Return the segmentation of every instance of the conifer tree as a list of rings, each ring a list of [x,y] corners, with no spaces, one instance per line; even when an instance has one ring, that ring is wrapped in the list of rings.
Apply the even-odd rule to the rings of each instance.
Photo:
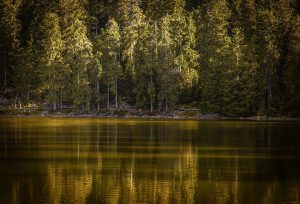
[[[244,116],[256,114],[274,115],[280,113],[300,114],[297,94],[299,90],[298,79],[299,56],[298,41],[299,8],[297,0],[235,0],[206,0],[198,1],[176,0],[153,0],[149,1],[135,0],[110,1],[94,0],[89,1],[83,0],[21,0],[2,0],[0,4],[0,52],[1,86],[5,97],[23,99],[24,104],[34,102],[40,105],[44,102],[51,103],[55,110],[58,103],[84,109],[92,103],[99,111],[101,102],[106,98],[108,108],[112,97],[117,109],[120,99],[131,105],[135,104],[139,108],[149,108],[152,113],[154,109],[169,111],[175,106],[196,104],[200,103],[201,113],[216,113],[234,116]]]
[[[126,68],[133,74],[134,74],[134,63],[133,54],[135,46],[137,41],[138,35],[138,30],[140,26],[145,19],[145,17],[140,7],[141,2],[138,0],[128,0],[124,1],[121,1],[119,10],[123,11],[121,16],[120,14],[120,23],[121,27],[120,32],[121,38],[121,42],[122,60]]]
[[[230,56],[230,64],[228,64],[228,69],[224,72],[223,95],[223,108],[222,112],[227,115],[236,116],[246,116],[252,113],[252,112],[255,107],[255,102],[257,98],[256,76],[257,66],[256,64],[251,63],[251,59],[249,58],[251,50],[248,49],[248,45],[245,41],[243,30],[239,28],[234,28],[232,35],[232,40],[230,48],[232,53]]]
[[[66,87],[65,94],[70,94],[72,103],[74,107],[84,109],[89,107],[90,93],[88,77],[88,70],[90,66],[90,62],[92,58],[92,46],[91,42],[88,37],[87,27],[85,23],[85,19],[87,18],[87,14],[81,1],[77,0],[66,0],[68,1],[61,0],[60,5],[62,13],[62,34],[64,43],[63,54],[64,60],[64,64],[67,66],[68,74],[67,78],[64,79],[67,84],[67,79],[71,83]]]
[[[202,50],[202,56],[200,72],[200,77],[202,89],[201,102],[201,111],[204,112],[222,113],[223,97],[223,89],[222,85],[224,77],[223,75],[228,68],[228,61],[230,53],[230,44],[231,40],[228,34],[228,20],[230,16],[230,11],[225,0],[218,0],[212,1],[206,5],[205,10],[205,21],[202,30],[201,29],[202,39],[199,40],[202,44],[200,49]]]
[[[62,47],[63,45],[59,22],[59,17],[56,13],[49,12],[45,14],[45,16],[40,26],[40,30],[42,33],[41,48],[40,63],[39,68],[40,66],[41,90],[46,97],[46,101],[53,104],[53,109],[55,110],[57,106],[58,99],[60,98],[60,91],[64,88],[63,77],[65,74],[63,69],[62,60]]]
[[[154,41],[155,41],[153,29],[149,22],[143,22],[139,28],[138,37],[137,43],[134,52],[135,71],[136,85],[136,105],[140,107],[145,107],[148,103],[149,100],[150,104],[150,112],[152,113],[154,108],[155,96],[156,96],[155,91],[155,85],[154,81],[156,70],[155,54],[155,50]]]
[[[90,88],[92,93],[91,96],[91,100],[94,106],[95,103],[97,107],[97,111],[101,110],[100,109],[100,104],[103,98],[101,94],[101,80],[103,76],[103,72],[101,60],[102,55],[101,44],[102,43],[101,38],[100,32],[101,26],[101,22],[110,11],[108,10],[112,9],[109,3],[106,3],[102,1],[98,0],[93,0],[89,1],[90,23],[90,35],[92,40],[93,48],[93,58],[91,64],[91,68],[89,71],[89,76]]]
[[[16,66],[14,67],[13,74],[14,72],[13,79],[13,83],[15,88],[16,94],[16,99],[19,98],[25,104],[29,104],[30,102],[31,96],[33,91],[34,83],[37,83],[37,70],[36,68],[38,64],[36,62],[34,58],[35,54],[35,52],[33,46],[31,42],[28,42],[28,43],[27,47],[22,48],[18,49],[18,50],[15,56],[16,56]]]
[[[32,3],[23,0],[24,5],[23,9],[28,7],[32,10],[30,14],[31,15],[30,20],[24,28],[22,35],[23,39],[21,39],[23,45],[17,51],[15,57],[14,78],[13,76],[14,83],[16,90],[16,95],[21,98],[25,99],[24,103],[25,101],[29,106],[31,102],[42,102],[44,92],[41,88],[43,83],[43,79],[42,74],[44,70],[39,66],[46,62],[42,62],[43,48],[44,32],[41,28],[42,26],[43,18],[46,10],[52,10],[54,7],[52,2],[40,1]],[[47,96],[46,96],[47,99],[52,98]]]
[[[178,94],[178,87],[179,71],[174,65],[174,46],[172,38],[170,31],[170,26],[171,16],[167,15],[161,19],[160,24],[159,36],[158,45],[158,58],[157,67],[158,89],[159,89],[158,96],[158,102],[161,109],[164,105],[164,110],[167,112],[174,107],[177,100]]]
[[[15,55],[20,43],[19,34],[21,27],[20,21],[19,21],[18,17],[20,10],[21,0],[2,0],[0,3],[0,55],[1,81],[3,82],[0,86],[5,90],[11,81],[11,76],[13,67],[13,63],[14,53]]]
[[[300,113],[300,68],[299,70],[300,64],[300,43],[299,45],[300,39],[300,17],[299,15],[293,20],[294,24],[293,29],[289,38],[289,53],[287,61],[287,68],[284,78],[285,76],[284,84],[285,84],[284,107],[287,112],[291,115],[299,115]]]
[[[100,108],[101,97],[100,94],[100,83],[103,76],[103,69],[101,59],[102,55],[101,44],[101,37],[102,36],[98,35],[94,37],[93,44],[93,57],[91,65],[89,80],[90,82],[94,82],[95,86],[93,91],[94,101],[97,105],[97,109],[99,112]]]
[[[174,11],[171,17],[172,18],[170,28],[172,34],[172,38],[174,42],[175,55],[174,60],[179,72],[181,76],[181,88],[187,87],[191,87],[196,80],[197,76],[197,71],[196,73],[198,59],[199,57],[198,53],[195,49],[195,34],[196,30],[195,26],[194,21],[191,14],[186,14],[184,11],[185,4],[185,0],[176,0],[175,3]]]
[[[106,79],[107,87],[107,106],[109,109],[110,105],[110,92],[112,91],[115,95],[115,107],[118,108],[118,82],[120,75],[121,77],[120,56],[120,32],[119,27],[117,23],[114,19],[112,19],[107,23],[107,28],[102,31],[102,43],[101,41],[102,46],[101,50],[102,54],[101,61],[102,61],[103,69],[103,73]]]

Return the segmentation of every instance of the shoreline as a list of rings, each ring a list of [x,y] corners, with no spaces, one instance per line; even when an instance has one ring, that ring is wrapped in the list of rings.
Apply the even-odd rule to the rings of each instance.
[[[174,120],[188,120],[211,121],[254,121],[260,122],[258,121],[266,122],[270,121],[270,122],[274,121],[283,122],[300,122],[300,117],[295,117],[281,116],[275,117],[261,116],[239,117],[234,117],[222,116],[215,114],[211,114],[196,116],[186,116],[166,115],[162,114],[156,115],[121,115],[123,116],[115,115],[107,115],[85,114],[62,114],[58,113],[42,114],[13,114],[7,113],[9,114],[0,114],[0,117],[34,117],[57,118],[84,118],[107,119],[141,119]]]

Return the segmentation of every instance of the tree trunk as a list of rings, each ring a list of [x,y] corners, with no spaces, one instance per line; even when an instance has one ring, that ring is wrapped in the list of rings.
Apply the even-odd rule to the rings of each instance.
[[[90,112],[90,103],[88,99],[87,97],[87,99],[86,108],[88,112],[89,114]]]
[[[18,94],[17,94],[14,101],[14,109],[18,108],[17,107],[17,103],[16,105],[17,102]]]
[[[110,96],[109,91],[110,93],[109,88],[110,90],[109,83],[109,78],[108,76],[107,83],[107,106],[108,110],[110,106],[110,101],[109,100]]]
[[[53,104],[53,109],[55,112],[56,108],[56,101],[54,101]]]
[[[7,84],[7,70],[6,57],[8,56],[4,55],[3,62],[4,60],[4,92],[5,92]]]
[[[76,89],[77,93],[79,92],[80,84],[80,78],[78,73],[77,76],[77,91]],[[82,103],[82,102],[80,99],[79,104],[79,108],[80,106]],[[80,94],[79,97],[81,100],[81,96]],[[75,97],[77,95],[76,93]],[[76,103],[76,105],[77,105],[77,104]]]
[[[180,50],[179,55],[179,73],[183,72],[182,71],[182,64],[181,59],[182,49],[181,51],[182,46],[181,37],[179,40],[179,46]],[[181,30],[179,30],[179,36],[181,34]]]
[[[157,23],[155,20],[154,24],[155,36],[155,54],[157,58],[158,53],[157,44],[158,44],[157,40],[158,42],[157,37]]]
[[[52,95],[54,95],[53,102],[53,110],[55,111],[57,108],[56,99],[57,101],[57,92],[55,88],[56,82],[55,78],[56,80],[56,76],[54,72],[54,84],[55,84],[54,86],[52,81],[52,89],[54,94]]]
[[[116,77],[115,82],[115,102],[116,110],[118,107],[118,85],[117,80],[118,80]]]
[[[153,113],[153,98],[151,97],[153,97],[152,93],[153,94],[151,89],[150,102],[150,112]],[[152,71],[151,73],[150,80],[151,86],[153,86]]]
[[[27,102],[29,105],[30,97],[30,85],[28,83],[27,92]]]
[[[96,22],[95,29],[95,33],[97,37],[98,34],[98,16],[96,11],[95,13]],[[96,6],[98,9],[98,0],[96,0]]]
[[[168,112],[168,103],[166,98],[165,101],[165,111]]]
[[[56,104],[56,92],[55,94],[54,98],[55,97],[53,101],[53,110],[55,111],[57,107]]]
[[[100,104],[99,99],[100,101],[99,88],[99,80],[98,78],[96,83],[97,95],[97,111],[101,110],[100,109]]]
[[[153,113],[153,100],[151,96],[150,101],[150,112]]]
[[[97,76],[96,88],[97,90],[97,110],[99,113],[100,109],[100,104],[99,99],[100,101],[99,88],[99,77]],[[95,30],[95,35],[98,36],[98,16],[96,11],[95,14],[96,21]],[[98,7],[98,0],[96,0],[96,7]]]
[[[60,91],[60,108],[62,111],[62,88]]]

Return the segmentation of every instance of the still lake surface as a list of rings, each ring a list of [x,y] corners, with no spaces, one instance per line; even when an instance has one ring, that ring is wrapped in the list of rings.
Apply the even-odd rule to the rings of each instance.
[[[0,204],[13,203],[135,203],[252,203],[256,204],[265,203],[300,203],[300,122],[195,121],[189,120],[156,120],[122,119],[68,118],[10,117],[0,117]]]

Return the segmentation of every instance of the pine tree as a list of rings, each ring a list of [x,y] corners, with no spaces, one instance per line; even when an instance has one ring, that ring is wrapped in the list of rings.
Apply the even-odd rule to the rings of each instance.
[[[273,114],[283,113],[298,114],[299,104],[297,95],[299,91],[298,74],[299,61],[298,36],[299,8],[297,0],[235,0],[205,0],[201,1],[171,0],[124,0],[120,1],[84,0],[21,0],[1,0],[0,5],[0,51],[1,89],[5,91],[4,96],[24,99],[25,103],[51,103],[55,110],[58,102],[84,109],[90,106],[90,101],[99,111],[101,102],[106,98],[108,108],[113,97],[117,109],[120,99],[131,105],[135,104],[140,108],[149,108],[152,113],[155,109],[168,111],[177,105],[195,104],[199,102],[202,113],[217,113],[234,116],[245,116],[255,114]],[[198,9],[193,10],[195,5],[199,5]]]
[[[297,30],[297,16],[294,9],[295,1],[293,0],[277,0],[274,5],[274,10],[278,20],[277,19],[276,33],[275,31],[279,55],[280,57],[278,61],[278,65],[276,67],[276,79],[275,83],[277,84],[275,91],[278,93],[275,94],[278,106],[274,112],[278,112],[278,108],[281,111],[285,109],[286,105],[283,101],[284,101],[285,93],[289,91],[286,89],[284,80],[285,74],[292,65],[288,64],[289,58],[289,54],[294,52],[289,50],[290,40],[296,39],[292,37],[295,33],[295,30]]]
[[[158,95],[158,99],[159,107],[163,107],[161,106],[164,105],[164,110],[167,112],[174,107],[177,100],[178,94],[178,89],[179,71],[174,65],[174,46],[172,38],[170,31],[170,25],[171,17],[168,15],[161,19],[160,24],[159,36],[158,45],[158,57],[157,68],[158,88],[159,90]]]
[[[63,52],[64,64],[67,66],[68,74],[67,78],[64,79],[67,84],[66,80],[70,80],[69,88],[67,85],[64,94],[70,94],[72,103],[74,107],[79,108],[85,109],[85,107],[89,108],[90,93],[88,77],[88,70],[90,66],[90,62],[92,58],[92,46],[91,42],[88,37],[87,27],[85,23],[85,19],[87,18],[87,14],[80,0],[69,0],[65,1],[61,0],[60,5],[62,13],[62,33],[64,44]]]
[[[230,48],[232,53],[230,56],[230,63],[228,68],[224,73],[223,96],[224,103],[223,104],[223,113],[227,115],[236,116],[245,116],[250,115],[255,107],[255,104],[257,96],[256,76],[257,66],[256,64],[251,63],[251,58],[249,58],[251,50],[248,49],[248,45],[245,41],[243,30],[239,28],[234,28],[232,35],[233,35],[231,44]]]
[[[135,97],[134,88],[135,90],[135,75],[134,50],[137,42],[138,36],[138,30],[141,24],[145,19],[142,9],[140,8],[141,4],[141,0],[124,0],[118,2],[117,5],[116,11],[114,14],[115,19],[119,26],[120,32],[120,63],[122,70],[122,77],[120,77],[119,82],[123,86],[119,86],[119,94],[121,98],[126,100],[127,103],[133,104]]]
[[[261,81],[258,83],[262,86],[260,87],[262,93],[261,97],[261,101],[263,101],[263,106],[261,107],[262,111],[268,114],[272,113],[275,106],[278,106],[278,92],[277,81],[278,81],[276,73],[277,67],[279,63],[281,52],[280,54],[276,33],[278,23],[278,19],[274,12],[274,10],[267,7],[263,7],[263,8],[259,13],[258,19],[262,22],[259,27],[257,32],[260,34],[261,38],[259,38],[259,49],[260,61],[259,59],[260,65],[259,72]]]
[[[175,4],[175,0],[150,0],[148,1],[142,1],[143,5],[142,5],[146,15],[151,21],[157,22],[162,18],[167,15],[170,15],[172,12]]]
[[[136,87],[135,94],[136,92],[136,105],[139,107],[145,107],[150,101],[150,112],[153,112],[156,93],[155,92],[155,85],[154,80],[156,71],[155,52],[155,47],[154,43],[155,41],[154,34],[154,30],[150,23],[146,21],[147,22],[143,22],[139,28],[138,37],[137,43],[135,47],[134,54],[135,71]]]
[[[18,49],[17,53],[16,54],[16,65],[14,68],[13,73],[13,83],[15,88],[16,94],[16,99],[21,99],[21,101],[25,104],[30,102],[30,97],[31,91],[33,84],[36,79],[35,80],[36,73],[34,61],[34,55],[33,48],[30,42],[29,41],[29,45],[27,47]],[[16,108],[16,103],[15,106]]]
[[[56,14],[51,12],[47,12],[40,26],[40,30],[42,33],[41,48],[40,63],[39,68],[40,66],[41,89],[42,93],[46,96],[46,101],[53,104],[53,109],[56,110],[57,104],[59,97],[60,91],[64,88],[63,77],[65,74],[63,69],[62,60],[62,47],[63,45],[59,22],[59,16]]]
[[[222,113],[223,105],[223,81],[224,77],[223,74],[229,68],[228,63],[230,52],[230,44],[231,40],[228,34],[228,20],[230,16],[230,11],[225,0],[217,0],[213,1],[206,5],[205,10],[204,24],[202,27],[201,32],[202,36],[200,40],[202,43],[200,50],[202,51],[202,55],[200,71],[200,76],[202,93],[201,98],[201,111],[208,113]]]
[[[175,50],[175,63],[181,76],[181,88],[191,87],[197,79],[197,74],[196,70],[198,65],[198,60],[199,56],[197,51],[195,49],[195,38],[196,28],[191,14],[187,14],[184,12],[185,0],[175,0],[175,6],[174,11],[171,17],[172,19],[171,28],[172,38],[174,42]]]
[[[24,6],[23,4],[22,9],[29,8],[33,11],[30,12],[30,19],[25,26],[23,26],[22,35],[22,47],[19,48],[15,56],[15,60],[14,75],[13,79],[17,96],[25,100],[25,101],[29,106],[31,102],[36,103],[41,103],[43,97],[44,92],[40,89],[42,85],[42,74],[43,70],[40,65],[41,65],[45,62],[42,62],[43,48],[42,44],[44,39],[44,32],[40,29],[43,19],[46,10],[52,10],[54,7],[54,2],[40,1],[32,3],[23,0]],[[24,16],[21,11],[22,17],[22,21]]]
[[[13,67],[12,65],[14,60],[13,59],[19,45],[20,44],[19,33],[21,29],[21,25],[18,17],[20,10],[21,0],[2,0],[0,3],[0,55],[1,77],[2,81],[1,85],[5,91],[8,85],[10,85],[11,79],[11,75]]]
[[[293,22],[294,22],[294,24],[293,29],[289,38],[289,53],[287,61],[287,69],[284,78],[285,89],[284,102],[284,109],[291,115],[299,115],[300,113],[300,68],[299,70],[300,64],[300,58],[299,60],[300,52],[300,44],[299,46],[300,38],[300,16],[298,15]]]
[[[101,50],[102,54],[101,60],[103,67],[103,73],[106,79],[107,79],[106,84],[107,82],[107,106],[109,109],[110,105],[110,91],[112,91],[115,95],[115,107],[118,108],[118,82],[120,75],[121,77],[120,56],[120,32],[119,27],[117,23],[114,19],[112,19],[107,23],[107,28],[102,31],[101,35],[102,43],[101,41],[102,46]]]
[[[121,1],[120,4],[121,4],[119,10],[122,10],[122,15],[118,18],[122,18],[118,21],[120,21],[121,29],[120,33],[121,37],[121,44],[122,60],[124,64],[124,66],[128,69],[130,73],[134,74],[134,63],[133,54],[135,46],[137,41],[138,35],[138,30],[140,26],[145,19],[145,17],[140,8],[141,1],[137,0],[127,0],[125,1]]]
[[[101,97],[100,94],[100,85],[101,79],[103,75],[103,69],[101,61],[102,53],[101,46],[101,39],[100,35],[98,35],[94,37],[93,44],[93,57],[90,71],[89,75],[89,80],[90,82],[94,82],[95,86],[93,95],[94,97],[94,103],[95,101],[97,105],[97,109],[99,112],[100,108]]]
[[[101,94],[101,84],[103,76],[103,72],[101,60],[102,55],[101,44],[101,36],[100,34],[101,24],[103,20],[110,12],[112,8],[110,4],[110,3],[105,2],[98,0],[90,0],[89,3],[90,20],[89,24],[90,30],[90,35],[92,40],[93,48],[93,57],[90,70],[89,71],[89,76],[90,88],[92,93],[91,96],[93,105],[96,104],[98,112],[100,109],[100,102],[101,104],[103,98]]]

